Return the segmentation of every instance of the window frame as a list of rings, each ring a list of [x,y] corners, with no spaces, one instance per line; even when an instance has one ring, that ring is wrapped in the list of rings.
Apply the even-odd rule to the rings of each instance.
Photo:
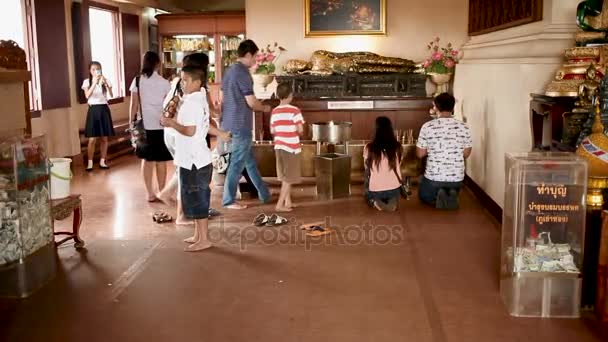
[[[114,87],[114,98],[108,100],[109,104],[121,103],[124,102],[124,98],[126,93],[126,89],[124,89],[124,66],[123,55],[122,32],[122,26],[120,12],[119,8],[117,7],[98,2],[90,1],[87,10],[90,14],[91,9],[109,12],[112,14],[113,25],[114,55],[114,61],[116,69],[116,73],[115,78],[112,83]],[[90,20],[87,23],[87,32],[89,36],[89,41],[91,44]]]
[[[25,51],[28,70],[30,73],[30,79],[27,85],[29,106],[29,110],[33,117],[39,117],[42,109],[40,82],[38,59],[38,54],[36,40],[36,20],[33,0],[19,0],[21,8],[23,42],[23,46],[19,46]]]

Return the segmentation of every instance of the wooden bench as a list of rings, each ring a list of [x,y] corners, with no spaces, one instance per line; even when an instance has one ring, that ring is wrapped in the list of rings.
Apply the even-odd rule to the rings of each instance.
[[[114,122],[115,136],[108,138],[108,153],[107,160],[111,160],[127,154],[131,154],[134,151],[130,141],[130,133],[126,131],[129,127],[129,122],[127,119]],[[88,154],[87,150],[88,144],[88,138],[84,137],[85,129],[80,129],[80,136],[81,152],[83,156],[83,163],[86,165],[88,158]],[[100,157],[99,141],[97,140],[94,159],[99,159]]]

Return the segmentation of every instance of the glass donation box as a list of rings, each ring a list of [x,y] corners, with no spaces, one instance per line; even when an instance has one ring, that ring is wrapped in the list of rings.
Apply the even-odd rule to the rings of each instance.
[[[531,152],[527,153],[506,154],[505,167],[505,196],[502,228],[500,293],[510,314],[514,316],[531,317],[579,317],[582,278],[581,273],[583,257],[585,218],[586,213],[585,200],[587,181],[587,165],[585,160],[571,153]]]
[[[56,260],[50,202],[49,167],[44,137],[27,138],[21,137],[12,137],[0,140],[0,297],[25,297],[48,282],[55,274]]]

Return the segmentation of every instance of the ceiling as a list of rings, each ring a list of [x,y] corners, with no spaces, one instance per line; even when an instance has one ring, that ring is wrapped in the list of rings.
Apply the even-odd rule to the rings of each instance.
[[[245,10],[245,0],[116,0],[116,1],[136,4],[140,6],[160,9],[171,12],[189,12],[212,11],[220,11],[241,10]]]

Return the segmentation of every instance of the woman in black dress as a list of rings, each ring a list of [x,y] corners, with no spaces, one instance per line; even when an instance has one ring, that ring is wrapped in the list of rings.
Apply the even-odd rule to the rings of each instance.
[[[153,177],[155,172],[158,189],[162,190],[165,186],[167,175],[168,162],[173,159],[164,142],[164,131],[160,123],[163,110],[163,101],[171,87],[169,81],[160,76],[158,72],[160,65],[160,58],[155,52],[149,51],[144,55],[141,74],[133,79],[130,87],[131,99],[129,117],[131,123],[135,119],[137,114],[143,119],[143,125],[146,132],[146,143],[139,155],[142,160],[141,170],[147,192],[147,201],[154,202],[158,200],[154,186]]]
[[[108,104],[108,98],[113,98],[112,85],[102,74],[102,65],[98,62],[94,61],[89,64],[90,77],[84,80],[81,88],[84,92],[89,106],[87,114],[85,129],[85,137],[89,138],[87,154],[88,158],[87,171],[93,170],[93,159],[96,141],[99,137],[101,141],[100,151],[101,150],[100,168],[104,169],[108,168],[106,161],[108,145],[108,136],[115,136],[110,110]]]

